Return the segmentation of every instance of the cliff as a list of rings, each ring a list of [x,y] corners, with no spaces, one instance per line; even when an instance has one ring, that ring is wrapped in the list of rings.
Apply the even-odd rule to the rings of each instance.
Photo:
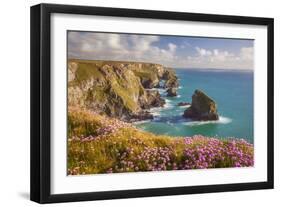
[[[165,102],[157,91],[147,89],[158,87],[170,88],[168,87],[178,87],[177,78],[172,69],[169,69],[159,64],[130,62],[106,61],[99,61],[77,60],[73,59],[68,61],[68,105],[83,108],[123,120],[128,121],[152,118],[152,116],[146,110],[152,107],[156,107],[163,106]]]

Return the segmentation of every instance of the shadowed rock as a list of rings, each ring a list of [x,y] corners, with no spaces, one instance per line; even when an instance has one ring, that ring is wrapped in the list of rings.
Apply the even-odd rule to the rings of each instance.
[[[131,122],[140,121],[144,120],[153,119],[153,115],[148,111],[142,111],[137,114],[135,114],[131,115],[130,119],[127,121]]]
[[[194,120],[204,121],[209,120],[218,120],[219,118],[217,111],[217,106],[214,100],[207,95],[203,92],[202,91],[197,89],[194,93],[192,97],[192,102],[191,107],[185,110],[183,116],[183,117],[188,118],[190,118]]]
[[[164,84],[164,88],[178,88],[179,86],[178,77],[176,75],[175,71],[171,69],[166,69],[164,73],[163,72],[163,77],[161,77],[165,80],[166,80]]]
[[[168,88],[166,92],[167,92],[167,96],[170,97],[178,96],[177,95],[177,89],[175,88]]]
[[[165,101],[161,96],[159,92],[160,91],[154,90],[146,90],[146,99],[145,103],[140,106],[144,109],[148,109],[152,107],[163,107],[165,103]]]
[[[192,105],[188,102],[180,102],[176,105],[179,106],[187,106]]]

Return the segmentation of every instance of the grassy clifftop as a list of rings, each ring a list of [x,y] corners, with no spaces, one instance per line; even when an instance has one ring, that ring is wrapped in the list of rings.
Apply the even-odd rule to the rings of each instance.
[[[90,111],[72,107],[69,107],[68,118],[68,175],[120,172],[152,171],[165,170],[180,170],[210,168],[237,167],[242,167],[253,166],[253,145],[250,144],[243,140],[231,140],[233,139],[222,140],[210,137],[204,137],[199,135],[191,137],[178,137],[178,138],[161,135],[157,135],[139,130],[132,125],[113,118],[95,113]]]
[[[79,84],[83,81],[87,81],[89,78],[98,77],[102,78],[103,74],[101,72],[101,68],[105,66],[108,66],[113,68],[124,68],[125,70],[129,70],[133,71],[135,75],[141,79],[144,79],[152,81],[157,81],[158,78],[161,78],[166,70],[169,70],[171,75],[176,75],[172,73],[172,69],[168,68],[166,68],[163,66],[159,64],[149,63],[138,62],[116,61],[89,60],[71,59],[67,61],[69,62],[67,63],[76,63],[78,67],[77,66],[77,71],[76,76],[72,83],[73,84]],[[169,76],[166,75],[167,80]]]

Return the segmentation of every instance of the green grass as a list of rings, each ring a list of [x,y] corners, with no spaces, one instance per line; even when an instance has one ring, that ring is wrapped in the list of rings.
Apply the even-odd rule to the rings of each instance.
[[[76,141],[68,142],[68,169],[74,169],[79,166],[79,174],[106,173],[108,169],[112,168],[114,166],[118,166],[120,161],[120,156],[129,149],[135,153],[127,157],[127,159],[131,159],[134,156],[141,153],[147,147],[163,147],[172,146],[173,142],[172,138],[164,136],[156,136],[150,133],[142,132],[134,128],[129,127],[127,128],[123,128],[112,134],[105,136],[97,141],[88,142],[84,142]],[[183,148],[179,144],[175,147],[179,155],[183,152]]]
[[[95,63],[81,62],[80,61],[79,66],[76,72],[76,77],[75,81],[78,83],[82,83],[81,82],[86,80],[92,77],[103,79],[103,75],[102,74],[99,70],[99,68]]]
[[[153,70],[151,71],[136,71],[135,69],[134,74],[142,79],[148,79],[153,80],[157,79],[157,75],[156,74]]]
[[[79,136],[87,136],[91,135],[95,136],[99,134],[98,133],[97,130],[102,127],[103,127],[103,116],[97,115],[99,116],[91,115],[90,113],[86,113],[82,110],[78,110],[70,107],[69,109],[68,116],[68,122],[67,126],[68,133],[68,137]]]

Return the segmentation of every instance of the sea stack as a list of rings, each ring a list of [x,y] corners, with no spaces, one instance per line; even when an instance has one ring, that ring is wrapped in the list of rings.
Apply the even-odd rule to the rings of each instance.
[[[190,107],[184,111],[183,117],[192,119],[193,120],[201,121],[214,120],[218,120],[219,118],[217,110],[217,105],[214,100],[207,95],[202,91],[197,89],[192,96],[192,100],[191,107]]]

